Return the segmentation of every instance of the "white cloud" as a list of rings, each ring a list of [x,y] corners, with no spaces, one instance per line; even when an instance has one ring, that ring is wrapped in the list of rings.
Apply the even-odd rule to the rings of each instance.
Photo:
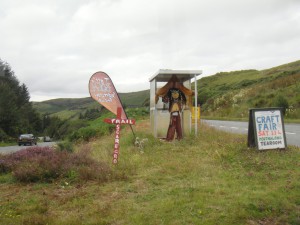
[[[33,0],[24,1],[18,0],[1,0],[0,5],[0,57],[11,65],[18,79],[27,85],[31,94],[32,100],[37,100],[60,97],[89,97],[87,86],[90,76],[97,71],[103,71],[110,75],[118,91],[123,92],[143,90],[149,88],[148,79],[160,68],[179,69],[202,69],[205,75],[211,75],[217,72],[244,69],[263,69],[299,59],[300,46],[298,39],[300,32],[300,3],[296,0],[247,0],[243,1],[229,0],[189,0],[185,1],[173,0],[154,0],[150,1],[130,0],[66,0],[62,1],[54,0],[43,1]]]

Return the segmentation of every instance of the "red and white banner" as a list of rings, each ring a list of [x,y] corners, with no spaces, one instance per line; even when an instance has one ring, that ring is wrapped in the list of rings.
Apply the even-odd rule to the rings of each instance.
[[[117,92],[110,78],[106,73],[102,72],[97,72],[91,76],[89,83],[89,90],[91,97],[110,111],[116,115],[117,115],[117,111],[118,107],[122,108],[121,118],[123,119],[127,119],[127,116],[124,110],[121,102]]]
[[[115,165],[118,161],[119,152],[120,144],[120,133],[122,124],[129,124],[130,126],[135,124],[135,120],[131,119],[128,119],[116,90],[110,78],[106,73],[102,72],[98,72],[93,74],[89,82],[89,90],[91,97],[106,108],[117,116],[116,118],[112,119],[104,119],[104,122],[117,125],[116,126],[115,140],[114,147],[113,158],[113,162]],[[133,135],[134,133],[132,129]]]

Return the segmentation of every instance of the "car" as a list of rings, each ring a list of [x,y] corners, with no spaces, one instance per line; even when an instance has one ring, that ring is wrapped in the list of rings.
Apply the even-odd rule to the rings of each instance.
[[[51,142],[52,141],[50,137],[48,136],[44,136],[43,140],[45,141],[43,142]]]
[[[26,144],[33,145],[33,144],[37,145],[37,141],[36,137],[32,134],[21,134],[18,139],[18,144],[19,146],[24,145],[28,145]]]

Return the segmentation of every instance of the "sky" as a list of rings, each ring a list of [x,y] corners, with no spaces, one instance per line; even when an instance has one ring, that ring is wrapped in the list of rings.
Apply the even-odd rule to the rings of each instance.
[[[159,69],[202,70],[202,76],[208,76],[220,72],[248,69],[265,69],[295,61],[300,59],[300,0],[139,0],[0,0],[0,58],[9,64],[20,82],[28,87],[32,101],[41,101],[58,98],[80,98],[89,96],[88,83],[91,76],[98,71],[103,71],[110,76],[118,92],[124,93],[145,90],[150,88],[149,78],[153,76]]]

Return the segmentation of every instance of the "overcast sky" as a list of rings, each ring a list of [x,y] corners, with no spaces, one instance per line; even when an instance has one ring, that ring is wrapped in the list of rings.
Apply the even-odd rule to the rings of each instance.
[[[300,0],[148,0],[0,0],[0,58],[10,64],[20,82],[25,84],[28,88],[31,96],[31,101],[39,101],[55,98],[73,98],[89,96],[88,85],[89,79],[96,71],[104,71],[110,76],[119,92],[129,92],[149,89],[149,78],[155,74],[159,69],[184,69],[203,70],[203,76],[213,75],[218,72],[246,69],[265,69],[300,59]]]

